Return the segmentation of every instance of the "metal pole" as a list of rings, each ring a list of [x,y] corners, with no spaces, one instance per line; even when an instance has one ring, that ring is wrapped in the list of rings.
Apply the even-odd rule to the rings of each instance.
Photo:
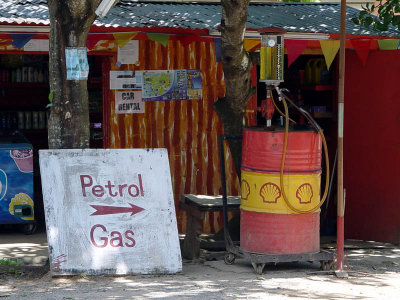
[[[343,271],[344,251],[344,203],[343,180],[343,139],[344,117],[344,95],[345,73],[345,45],[346,33],[345,29],[346,25],[346,0],[341,0],[341,13],[340,36],[339,68],[339,76],[338,99],[338,158],[337,171],[338,191],[337,200],[338,198],[337,207],[337,260],[336,271]]]

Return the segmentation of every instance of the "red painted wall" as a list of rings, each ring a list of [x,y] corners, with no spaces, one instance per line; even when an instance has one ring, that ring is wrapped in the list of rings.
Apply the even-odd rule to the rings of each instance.
[[[345,238],[352,238],[400,243],[400,51],[370,51],[366,66],[362,65],[360,60],[354,51],[348,50],[346,54],[345,99],[344,144],[344,185],[346,189]]]

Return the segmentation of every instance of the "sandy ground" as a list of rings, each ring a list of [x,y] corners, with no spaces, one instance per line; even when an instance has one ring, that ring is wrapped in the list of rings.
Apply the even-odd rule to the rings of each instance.
[[[26,236],[12,232],[0,232],[0,259],[8,258],[20,260],[24,266],[16,272],[0,266],[0,299],[47,299],[51,300],[64,299],[229,299],[388,299],[400,299],[400,247],[389,244],[349,240],[345,240],[346,252],[345,266],[349,276],[346,280],[320,270],[320,264],[307,262],[272,264],[266,266],[263,275],[257,275],[248,261],[237,259],[234,265],[227,265],[222,261],[223,253],[214,256],[218,260],[206,260],[213,256],[205,256],[195,262],[184,261],[182,273],[176,275],[150,276],[139,275],[133,276],[88,276],[84,274],[72,277],[53,278],[48,271],[47,258],[47,243],[45,231],[30,236]],[[324,241],[324,247],[333,250],[335,246],[331,237]]]
[[[18,275],[2,274],[0,278],[0,298],[9,299],[150,299],[286,299],[290,298],[301,299],[400,299],[400,248],[390,245],[364,244],[347,246],[346,255],[346,269],[349,275],[348,279],[340,279],[334,275],[321,272],[317,263],[287,263],[275,265],[267,265],[263,275],[256,275],[249,263],[243,260],[237,260],[234,265],[226,265],[222,260],[210,261],[200,260],[196,262],[184,262],[182,273],[176,275],[148,276],[143,275],[115,277],[81,275],[67,278],[52,278],[50,274],[28,273]]]

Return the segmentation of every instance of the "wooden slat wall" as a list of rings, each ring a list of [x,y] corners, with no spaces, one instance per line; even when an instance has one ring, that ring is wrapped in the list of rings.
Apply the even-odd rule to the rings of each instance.
[[[216,62],[213,42],[198,41],[184,47],[177,40],[170,40],[166,47],[153,41],[141,40],[139,45],[140,49],[140,62],[136,65],[124,65],[120,68],[116,67],[116,57],[110,57],[112,70],[148,70],[179,69],[202,69],[203,99],[187,101],[167,101],[145,102],[145,114],[133,114],[119,115],[115,114],[114,92],[110,90],[110,148],[153,148],[164,147],[168,149],[171,170],[173,189],[176,206],[179,232],[185,232],[185,214],[177,208],[182,193],[187,193],[212,195],[221,194],[218,146],[218,136],[222,131],[218,117],[213,109],[213,102],[219,97],[224,96],[225,88],[223,77],[222,64]],[[228,195],[239,195],[239,184],[230,158],[230,154],[227,150],[227,174],[233,174],[227,178]],[[221,213],[210,213],[204,223],[203,232],[214,232],[220,228],[223,222]]]

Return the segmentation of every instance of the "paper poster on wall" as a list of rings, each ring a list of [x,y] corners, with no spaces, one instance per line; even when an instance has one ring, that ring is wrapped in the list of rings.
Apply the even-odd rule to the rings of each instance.
[[[192,100],[198,99],[202,99],[202,83],[201,70],[187,70],[187,95],[188,99]]]
[[[142,93],[143,101],[156,101],[179,100],[200,99],[202,94],[201,89],[201,70],[156,70],[154,71],[143,71],[143,82]]]
[[[131,40],[122,48],[118,47],[117,61],[121,64],[135,64],[139,59],[139,49],[138,44],[139,46],[139,41],[137,40]]]
[[[135,89],[140,89],[142,86],[143,78],[143,74],[142,76],[143,71],[137,71],[128,70],[124,71],[110,71],[110,89],[112,90]]]
[[[116,92],[115,93],[115,113],[118,114],[124,114],[143,113],[145,112],[144,108],[145,104],[142,100],[142,91],[118,91]]]
[[[89,68],[87,57],[87,51],[86,47],[81,47],[77,48],[66,48],[65,51],[66,60],[67,76],[67,80],[83,80],[88,78]]]
[[[49,50],[49,40],[45,39],[32,39],[24,45],[24,51],[37,52],[48,52]]]

